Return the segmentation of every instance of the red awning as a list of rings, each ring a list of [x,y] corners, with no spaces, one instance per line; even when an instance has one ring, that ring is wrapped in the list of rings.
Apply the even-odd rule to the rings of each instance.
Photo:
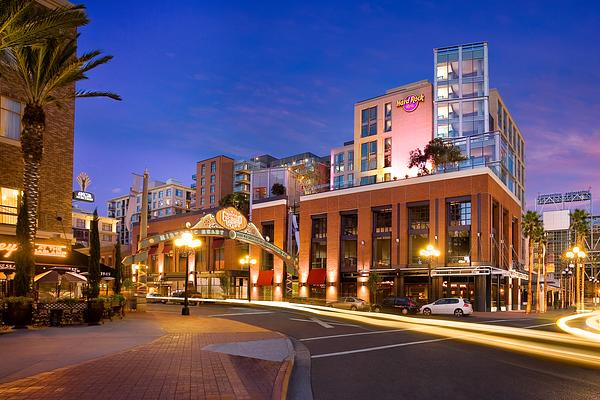
[[[308,275],[307,282],[305,282],[309,285],[323,285],[325,284],[326,276],[326,270],[325,268],[322,268],[318,269],[312,269],[310,270]]]
[[[172,245],[170,244],[164,244],[164,245],[162,253],[165,254],[170,253],[172,250]]]
[[[265,271],[260,271],[259,274],[256,285],[259,286],[271,286],[273,283],[274,270],[267,270]]]
[[[149,255],[153,255],[157,253],[158,248],[157,244],[156,246],[151,246],[148,253]]]
[[[223,247],[225,239],[221,238],[216,238],[212,240],[212,248],[214,249],[218,249],[222,247]]]

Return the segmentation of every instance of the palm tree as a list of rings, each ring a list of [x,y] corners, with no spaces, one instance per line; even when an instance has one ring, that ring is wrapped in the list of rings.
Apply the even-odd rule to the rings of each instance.
[[[538,260],[537,265],[536,293],[536,312],[539,313],[543,311],[543,308],[540,293],[540,279],[542,267],[543,263],[545,271],[545,266],[543,250],[542,250],[545,246],[546,239],[545,238],[545,233],[541,223],[538,225],[536,225],[533,235],[534,244],[537,245],[537,256]],[[544,279],[544,287],[546,286],[546,282]]]
[[[84,12],[85,8],[80,5],[68,7],[61,7],[51,10],[38,6],[34,0],[2,0],[0,7],[0,51],[19,47],[35,45],[50,37],[56,37],[63,32],[66,33],[80,26],[86,25],[89,21]]]
[[[585,247],[586,238],[589,234],[589,229],[590,217],[589,213],[581,209],[574,209],[570,216],[571,222],[570,227],[575,237],[575,243],[582,251]],[[577,295],[576,304],[583,306],[585,288],[585,275],[584,270],[581,270],[580,265],[576,265],[576,291]],[[582,267],[584,265],[582,261],[581,263]]]
[[[91,222],[90,231],[90,253],[88,271],[88,286],[89,284],[88,295],[89,298],[96,298],[99,294],[99,286],[101,278],[100,261],[100,243],[98,227],[98,219],[97,208],[93,214],[93,218]]]
[[[68,39],[49,39],[35,46],[10,49],[9,52],[14,62],[17,75],[21,81],[26,97],[22,122],[21,145],[24,161],[24,190],[27,197],[29,208],[27,216],[27,226],[29,241],[33,243],[36,235],[39,192],[40,169],[43,153],[43,139],[45,131],[46,113],[47,107],[53,105],[60,106],[62,102],[79,97],[95,97],[102,96],[120,100],[118,95],[108,92],[76,91],[74,87],[76,82],[87,79],[86,73],[98,66],[106,63],[113,58],[107,55],[102,56],[99,51],[92,51],[77,57],[77,41],[78,35]]]
[[[522,230],[523,236],[527,238],[528,250],[528,275],[529,273],[528,282],[528,294],[526,312],[531,314],[531,306],[533,299],[532,293],[533,263],[533,251],[532,247],[535,236],[536,229],[541,225],[541,218],[540,214],[534,211],[528,211],[523,215],[522,222]]]

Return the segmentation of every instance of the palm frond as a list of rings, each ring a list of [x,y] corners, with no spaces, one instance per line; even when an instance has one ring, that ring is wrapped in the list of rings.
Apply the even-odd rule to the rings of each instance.
[[[28,103],[43,106],[50,104],[58,104],[63,100],[68,100],[78,97],[108,97],[115,100],[121,100],[120,96],[111,92],[97,91],[75,91],[75,86],[77,82],[87,79],[86,73],[100,65],[105,64],[113,58],[109,55],[104,55],[98,50],[87,52],[81,56],[77,56],[77,34],[68,39],[49,39],[35,46],[21,47],[9,50],[14,55],[16,69],[25,90]]]
[[[34,6],[34,0],[4,0],[0,12],[0,50],[24,46],[36,45],[49,38],[63,38],[72,34],[77,27],[86,25],[89,21],[85,13],[85,8],[82,4],[69,7],[61,7],[54,9],[45,9]]]
[[[118,101],[122,100],[121,96],[117,94],[110,92],[95,91],[77,90],[75,94],[75,97],[79,98],[98,97],[107,97]]]

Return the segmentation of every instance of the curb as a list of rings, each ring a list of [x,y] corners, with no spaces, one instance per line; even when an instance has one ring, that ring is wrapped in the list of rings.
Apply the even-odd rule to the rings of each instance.
[[[289,356],[284,360],[282,365],[280,368],[276,377],[272,394],[272,400],[283,400],[287,399],[290,380],[291,375],[293,370],[295,359],[295,351],[293,346],[289,338],[286,339],[289,352]]]

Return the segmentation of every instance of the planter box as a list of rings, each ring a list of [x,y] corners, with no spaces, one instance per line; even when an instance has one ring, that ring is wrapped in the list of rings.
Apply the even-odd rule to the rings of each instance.
[[[7,306],[5,322],[9,325],[13,325],[17,329],[23,329],[28,327],[26,326],[31,324],[33,311],[33,306],[31,302],[8,302]]]
[[[86,312],[86,320],[89,325],[99,325],[102,319],[104,311],[104,301],[88,301],[87,305],[88,305]]]

